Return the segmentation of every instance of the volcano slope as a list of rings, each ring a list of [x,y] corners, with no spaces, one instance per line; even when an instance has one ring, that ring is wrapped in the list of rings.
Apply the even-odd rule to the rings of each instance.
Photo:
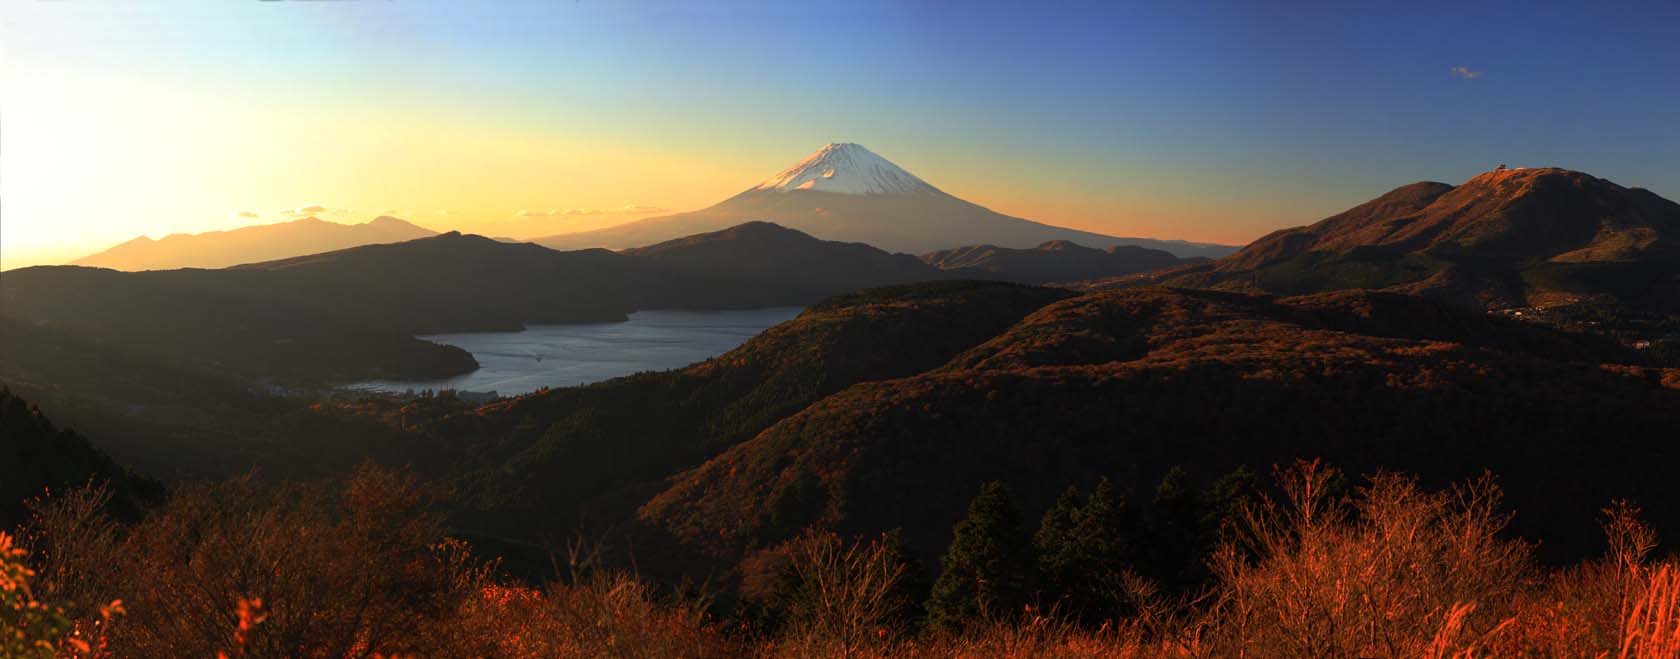
[[[906,377],[859,383],[820,400],[682,475],[640,508],[640,520],[725,565],[813,526],[858,534],[901,528],[910,547],[927,558],[942,550],[967,503],[984,481],[1011,483],[1030,520],[1071,483],[1084,487],[1105,476],[1135,491],[1175,464],[1204,483],[1242,464],[1263,469],[1301,457],[1321,457],[1354,473],[1388,469],[1420,474],[1425,483],[1441,485],[1491,470],[1502,479],[1519,533],[1544,539],[1543,553],[1561,558],[1599,549],[1595,513],[1615,497],[1640,502],[1660,528],[1680,531],[1680,491],[1672,475],[1680,472],[1680,371],[1606,364],[1635,362],[1639,357],[1599,338],[1567,334],[1405,295],[1363,291],[1278,299],[1223,292],[1146,288],[1095,292],[1047,305],[1006,330],[929,371]]]

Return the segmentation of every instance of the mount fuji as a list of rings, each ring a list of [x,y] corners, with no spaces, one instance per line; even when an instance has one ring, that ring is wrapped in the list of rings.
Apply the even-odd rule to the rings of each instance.
[[[918,254],[965,245],[986,244],[1009,248],[1030,248],[1051,241],[1067,241],[1094,248],[1133,245],[1163,250],[1180,257],[1219,257],[1235,252],[1237,247],[1166,240],[1116,237],[1039,223],[1002,214],[950,195],[857,143],[831,143],[767,180],[717,204],[701,210],[653,218],[597,230],[538,238],[532,242],[558,249],[605,248],[620,249],[647,245],[697,233],[716,231],[748,221],[765,221],[796,229],[827,240],[867,243],[885,250]]]

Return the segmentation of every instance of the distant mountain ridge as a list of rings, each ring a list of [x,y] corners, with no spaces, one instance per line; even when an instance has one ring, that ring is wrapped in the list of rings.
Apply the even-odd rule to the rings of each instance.
[[[1096,247],[1128,244],[1163,250],[1182,257],[1219,257],[1235,252],[1235,247],[1177,241],[1116,237],[1044,224],[1006,215],[952,196],[858,144],[832,142],[779,174],[706,209],[642,220],[598,230],[536,238],[533,242],[559,249],[598,247],[621,249],[657,243],[684,235],[713,231],[754,219],[771,222],[829,240],[866,243],[888,251],[918,254],[965,244],[986,243],[1015,248],[1027,248],[1058,239]]]
[[[214,270],[189,269],[124,272],[73,266],[45,266],[9,271],[0,283],[0,314],[25,326],[202,370],[240,382],[260,380],[314,384],[373,378],[438,377],[470,372],[476,364],[463,350],[413,339],[413,335],[453,332],[518,330],[526,324],[616,321],[637,310],[664,308],[719,309],[801,305],[871,286],[964,277],[969,273],[942,271],[903,254],[890,254],[867,245],[822,241],[797,231],[761,222],[620,253],[599,249],[563,252],[528,243],[507,243],[455,232],[397,243],[376,244]],[[7,333],[5,350],[24,350],[51,337],[32,332]],[[39,364],[37,373],[51,373],[50,364]]]
[[[723,230],[681,238],[645,247],[624,250],[621,254],[672,269],[701,274],[715,283],[705,288],[690,287],[660,291],[645,304],[665,308],[712,308],[740,306],[743,301],[755,304],[805,304],[834,294],[883,285],[970,276],[972,272],[947,272],[928,266],[910,255],[889,253],[866,244],[820,240],[799,231],[764,222],[750,222]],[[743,299],[743,290],[753,291],[748,299]]]
[[[1078,281],[1143,272],[1201,261],[1206,259],[1182,259],[1166,251],[1129,245],[1116,245],[1105,250],[1086,247],[1067,241],[1050,241],[1031,249],[1012,249],[989,245],[975,245],[928,253],[921,256],[921,260],[940,269],[973,271],[989,277],[1020,283],[1035,284]]]
[[[395,217],[381,216],[362,224],[345,224],[327,221],[313,216],[291,221],[195,234],[173,234],[157,240],[142,236],[95,254],[73,261],[71,265],[108,268],[129,271],[184,268],[218,268],[329,251],[370,244],[398,242],[431,236],[438,233]]]
[[[1316,224],[1273,232],[1227,258],[1149,274],[1088,282],[1086,288],[1155,284],[1283,294],[1296,294],[1356,288],[1384,289],[1450,301],[1464,306],[1493,309],[1606,300],[1629,308],[1680,314],[1680,205],[1647,190],[1626,187],[1580,172],[1556,168],[1497,170],[1480,174],[1457,186],[1431,182],[1408,184]]]

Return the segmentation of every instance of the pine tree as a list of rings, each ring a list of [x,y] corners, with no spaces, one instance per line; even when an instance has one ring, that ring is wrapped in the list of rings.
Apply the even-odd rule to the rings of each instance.
[[[941,573],[935,583],[926,607],[929,627],[934,630],[955,631],[974,621],[1007,616],[1019,611],[1028,603],[1035,565],[1031,541],[1021,527],[1021,514],[1012,501],[1009,487],[1000,481],[986,484],[969,506],[967,517],[954,527],[952,543],[941,560]]]
[[[1205,499],[1204,527],[1210,530],[1216,539],[1221,535],[1236,532],[1245,507],[1252,505],[1259,500],[1259,477],[1246,466],[1240,466],[1216,481],[1208,489]]]
[[[1128,600],[1122,580],[1134,561],[1132,540],[1138,525],[1112,483],[1105,478],[1081,504],[1076,488],[1070,488],[1046,514],[1035,538],[1048,595],[1054,598],[1064,611],[1092,624],[1124,614]]]
[[[1207,576],[1203,560],[1210,538],[1204,523],[1207,513],[1203,497],[1189,482],[1188,476],[1182,468],[1175,466],[1164,475],[1152,500],[1148,526],[1149,543],[1145,552],[1147,569],[1146,574],[1170,590],[1179,591],[1201,582]]]
[[[1067,579],[1079,571],[1079,567],[1074,564],[1078,557],[1072,546],[1072,537],[1076,520],[1082,506],[1080,492],[1077,486],[1070,486],[1058,498],[1054,505],[1044,513],[1034,537],[1034,546],[1038,555],[1040,572],[1051,597],[1058,599],[1064,594]]]
[[[918,629],[926,617],[924,603],[928,597],[930,588],[925,565],[909,548],[903,538],[902,528],[896,528],[883,535],[882,541],[890,561],[894,564],[902,566],[903,570],[895,585],[893,598],[896,603],[895,617],[902,621],[907,629]]]

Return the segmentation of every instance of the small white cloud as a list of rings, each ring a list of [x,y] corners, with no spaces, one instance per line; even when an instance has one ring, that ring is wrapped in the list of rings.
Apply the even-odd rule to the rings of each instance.
[[[514,216],[521,217],[543,217],[560,215],[562,211],[554,210],[543,211],[529,210],[522,210],[524,209],[514,212]]]
[[[397,209],[386,209],[381,211],[381,215],[396,215],[401,213],[401,211]]]
[[[239,217],[246,218],[255,218],[260,217],[258,213],[250,211],[240,211],[238,214]]]
[[[1481,71],[1475,71],[1463,66],[1458,66],[1450,69],[1451,73],[1455,76],[1461,79],[1473,79],[1481,77],[1484,73]]]
[[[447,215],[451,214],[451,211],[447,209],[438,209],[434,212],[441,215]]]

